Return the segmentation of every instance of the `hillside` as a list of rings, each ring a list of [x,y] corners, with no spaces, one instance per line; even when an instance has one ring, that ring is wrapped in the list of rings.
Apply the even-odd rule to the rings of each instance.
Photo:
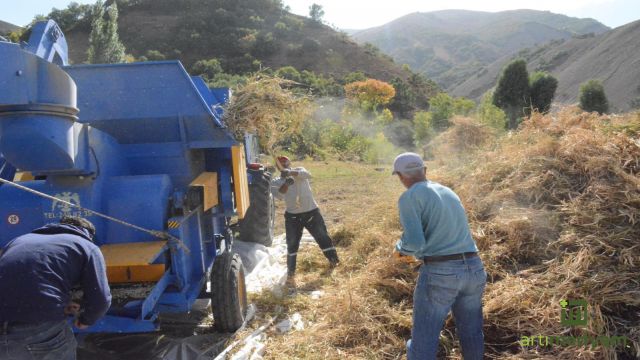
[[[578,19],[545,11],[523,10],[505,11],[496,13],[460,10],[446,10],[433,12],[410,14],[382,26],[353,33],[353,37],[360,43],[372,43],[391,56],[399,63],[406,63],[414,70],[425,74],[446,89],[450,89],[476,73],[481,68],[513,52],[557,39],[569,39],[573,36],[592,33],[600,34],[608,30],[606,26],[592,19]]]
[[[410,75],[388,57],[358,45],[346,35],[309,19],[289,13],[283,8],[280,1],[268,0],[221,1],[185,0],[178,3],[166,0],[140,1],[120,4],[119,33],[128,53],[138,58],[145,55],[151,50],[159,51],[167,59],[179,59],[189,68],[196,60],[218,58],[227,73],[242,73],[266,67],[277,69],[283,66],[292,66],[299,70],[307,70],[333,77],[337,79],[355,71],[361,71],[369,76],[388,81],[396,77],[406,78]],[[72,63],[86,62],[90,24],[85,20],[66,32]]]
[[[528,64],[529,71],[540,70],[548,71],[558,79],[559,83],[555,100],[560,103],[572,103],[577,101],[580,84],[590,79],[602,80],[612,111],[625,111],[630,109],[630,102],[640,96],[640,20],[596,36],[590,37],[574,38],[564,41],[555,41],[540,47],[525,50],[516,55],[505,56],[460,84],[450,89],[453,94],[477,99],[495,85],[503,67],[516,56],[524,58]]]
[[[0,20],[0,35],[7,34],[10,32],[20,29],[20,27],[4,21]]]

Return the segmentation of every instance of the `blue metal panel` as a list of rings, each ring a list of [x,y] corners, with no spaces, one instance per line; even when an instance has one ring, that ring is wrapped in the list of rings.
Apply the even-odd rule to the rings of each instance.
[[[110,178],[105,185],[104,192],[103,208],[106,213],[115,215],[122,220],[148,229],[161,231],[165,228],[168,212],[169,198],[172,188],[171,181],[167,175],[142,175],[140,176],[122,176]],[[126,243],[156,240],[152,235],[109,221],[106,227],[106,237],[109,243]]]
[[[16,44],[4,42],[0,42],[0,87],[0,105],[17,104],[53,104],[76,108],[76,87],[70,76],[59,67],[23,50]]]
[[[214,95],[209,89],[204,79],[200,76],[191,76],[191,79],[197,89],[205,102],[210,108],[220,103],[219,102]],[[223,126],[220,123],[219,126]]]
[[[179,118],[185,119],[186,142],[201,141],[225,140],[233,140],[230,134],[222,128],[210,108],[180,62],[169,61],[165,62],[72,66],[64,68],[74,79],[78,87],[78,104],[81,109],[80,120],[106,132],[117,138],[120,143],[156,143],[180,141]]]

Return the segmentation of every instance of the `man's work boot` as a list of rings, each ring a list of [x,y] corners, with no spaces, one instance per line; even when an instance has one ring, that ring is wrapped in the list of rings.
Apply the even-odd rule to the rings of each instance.
[[[296,286],[295,274],[288,274],[285,285],[288,287],[293,288],[297,287]]]

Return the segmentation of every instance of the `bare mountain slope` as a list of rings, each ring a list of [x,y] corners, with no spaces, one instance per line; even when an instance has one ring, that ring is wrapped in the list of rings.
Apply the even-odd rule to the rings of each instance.
[[[534,49],[522,51],[519,56],[527,60],[529,71],[542,70],[548,71],[558,78],[559,84],[555,101],[562,103],[571,103],[577,100],[580,84],[590,79],[600,79],[603,83],[613,111],[627,111],[630,107],[630,102],[640,96],[640,20],[597,36],[570,39],[565,41],[556,41]],[[505,56],[451,89],[452,94],[478,99],[485,92],[495,85],[502,68],[516,56]]]
[[[409,64],[414,70],[424,73],[445,88],[450,89],[474,74],[480,68],[516,51],[558,39],[568,39],[573,36],[592,33],[599,34],[609,29],[593,19],[578,19],[545,11],[525,10],[504,11],[495,13],[460,10],[447,10],[425,13],[415,13],[407,15],[382,26],[356,32],[352,36],[361,43],[368,42],[378,46],[381,50],[395,58],[397,62]]]
[[[20,27],[4,21],[0,20],[0,35],[7,34],[13,31],[19,30],[21,28]]]

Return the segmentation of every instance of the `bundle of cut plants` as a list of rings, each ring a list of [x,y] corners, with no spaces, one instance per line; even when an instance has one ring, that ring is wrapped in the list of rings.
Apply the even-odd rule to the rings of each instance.
[[[451,126],[434,139],[426,146],[425,150],[428,154],[438,164],[446,164],[450,170],[453,168],[452,161],[456,164],[467,160],[473,156],[475,152],[493,143],[497,134],[495,129],[480,123],[474,119],[468,117],[456,116],[450,120]]]
[[[640,141],[637,132],[640,116],[599,116],[568,108],[554,116],[535,114],[524,122],[518,131],[503,138],[494,150],[477,156],[475,162],[465,167],[467,174],[451,181],[466,203],[473,229],[490,276],[490,283],[485,294],[485,333],[488,350],[494,358],[533,358],[544,357],[593,359],[640,358],[640,163]],[[583,299],[587,304],[587,321],[579,326],[570,326],[561,323],[562,300]],[[549,345],[549,337],[562,342]]]
[[[311,104],[307,97],[293,93],[290,89],[295,83],[288,80],[259,73],[249,79],[234,92],[230,102],[225,110],[225,122],[238,139],[242,139],[245,133],[253,133],[259,135],[259,139],[262,150],[274,155],[277,145],[298,132],[304,119],[312,113]]]

